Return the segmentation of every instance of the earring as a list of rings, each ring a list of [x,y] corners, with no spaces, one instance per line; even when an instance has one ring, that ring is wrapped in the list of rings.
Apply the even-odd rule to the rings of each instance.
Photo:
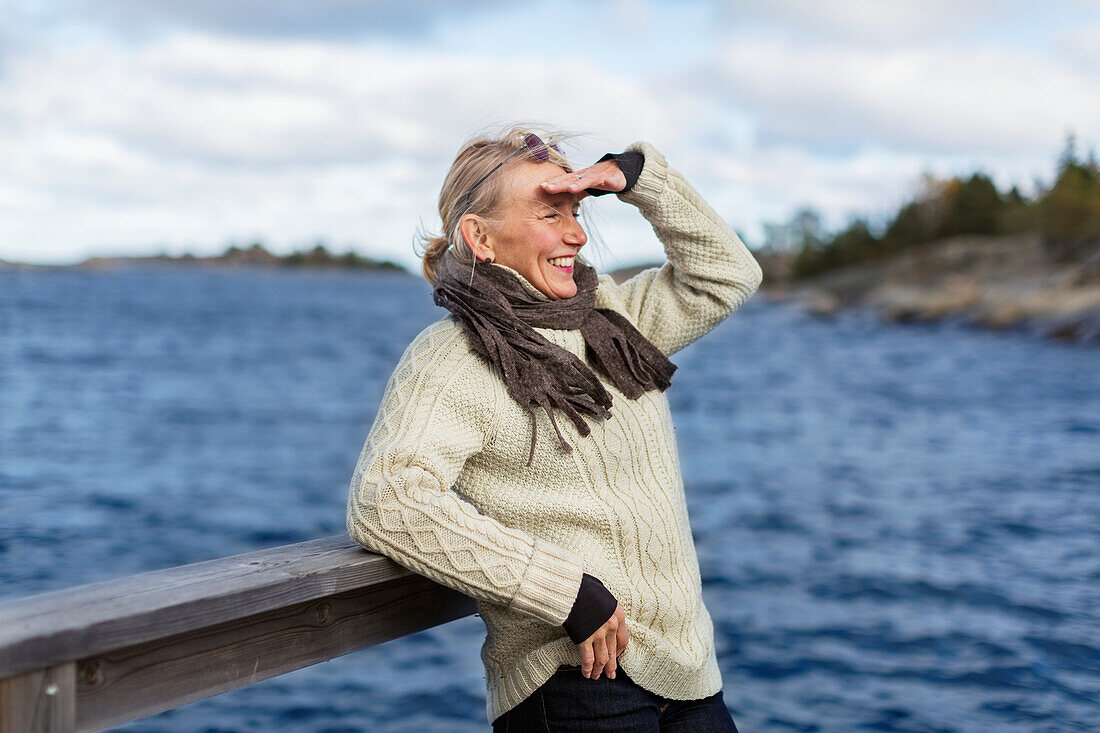
[[[485,261],[487,265],[488,264],[492,264],[493,261],[491,257],[486,257]]]

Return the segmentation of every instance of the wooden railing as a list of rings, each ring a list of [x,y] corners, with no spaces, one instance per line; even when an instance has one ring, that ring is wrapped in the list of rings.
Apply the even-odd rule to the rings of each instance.
[[[365,551],[345,536],[334,536],[0,603],[0,733],[60,732],[98,730],[237,688],[470,615],[477,609],[472,599],[411,572],[383,556]]]

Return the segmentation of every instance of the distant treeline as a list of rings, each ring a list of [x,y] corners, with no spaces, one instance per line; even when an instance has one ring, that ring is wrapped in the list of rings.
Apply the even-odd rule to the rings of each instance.
[[[841,231],[833,233],[823,231],[820,218],[813,210],[803,209],[784,225],[767,225],[766,249],[796,252],[791,277],[804,277],[842,266],[880,260],[905,249],[957,235],[1004,235],[1038,231],[1052,261],[1077,260],[1100,247],[1100,172],[1094,151],[1084,160],[1077,155],[1075,136],[1070,135],[1057,163],[1057,170],[1052,185],[1038,184],[1034,197],[1024,197],[1016,187],[1001,193],[987,174],[975,173],[968,178],[937,179],[926,174],[920,192],[909,202],[905,203],[877,234],[866,218],[857,218]]]
[[[314,267],[329,268],[333,267],[363,269],[382,269],[405,270],[401,266],[389,261],[373,259],[351,251],[341,254],[329,251],[322,242],[307,250],[296,250],[287,255],[281,256],[272,253],[260,242],[255,242],[245,249],[231,244],[223,254],[217,256],[213,259],[231,264],[279,264],[290,267]]]

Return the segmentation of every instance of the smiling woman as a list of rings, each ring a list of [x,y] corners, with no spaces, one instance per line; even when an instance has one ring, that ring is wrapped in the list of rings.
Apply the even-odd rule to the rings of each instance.
[[[495,730],[537,731],[569,719],[578,731],[737,730],[723,700],[711,618],[704,604],[666,391],[676,367],[667,357],[704,335],[745,302],[759,286],[763,272],[739,238],[649,143],[640,142],[575,171],[553,141],[518,127],[499,137],[479,136],[462,147],[444,182],[438,203],[444,234],[428,238],[423,267],[436,303],[451,312],[415,337],[392,374],[350,483],[347,522],[349,534],[362,546],[475,598],[488,633],[481,652],[486,671],[487,715]],[[668,261],[620,284],[596,271],[579,255],[588,238],[577,216],[582,198],[609,193],[638,208],[664,244]],[[539,425],[554,430],[557,441],[538,441]]]

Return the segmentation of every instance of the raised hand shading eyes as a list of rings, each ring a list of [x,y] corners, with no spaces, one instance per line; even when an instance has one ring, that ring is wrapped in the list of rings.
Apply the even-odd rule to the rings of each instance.
[[[550,193],[573,193],[579,198],[589,195],[587,190],[594,189],[615,192],[624,190],[626,186],[626,179],[625,175],[613,159],[609,159],[572,173],[563,173],[550,178],[540,184],[542,189]]]

